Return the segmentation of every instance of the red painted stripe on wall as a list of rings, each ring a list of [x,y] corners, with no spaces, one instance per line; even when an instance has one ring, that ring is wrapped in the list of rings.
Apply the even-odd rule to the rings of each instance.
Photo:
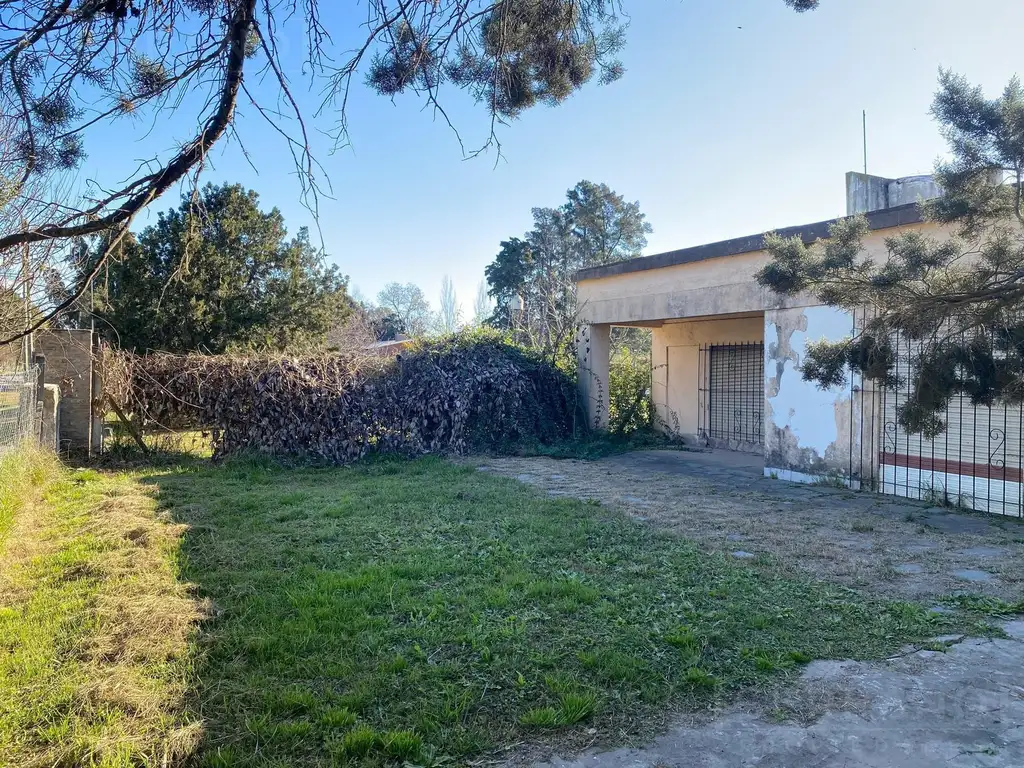
[[[1022,482],[1022,472],[1020,468],[1014,467],[999,467],[994,465],[965,462],[936,458],[882,452],[878,455],[880,463],[885,465],[941,472],[949,474],[1016,482]]]

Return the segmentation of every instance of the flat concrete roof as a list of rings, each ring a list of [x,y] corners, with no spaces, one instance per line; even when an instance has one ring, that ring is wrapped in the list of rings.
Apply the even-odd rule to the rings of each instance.
[[[764,234],[762,233],[672,251],[649,256],[636,258],[580,270],[576,275],[576,281],[594,279],[672,266],[762,250],[764,246]],[[865,214],[870,230],[878,230],[919,223],[923,220],[917,204],[911,203]],[[779,235],[786,237],[800,236],[806,244],[828,237],[830,226],[841,219],[837,218],[819,222],[776,230]]]

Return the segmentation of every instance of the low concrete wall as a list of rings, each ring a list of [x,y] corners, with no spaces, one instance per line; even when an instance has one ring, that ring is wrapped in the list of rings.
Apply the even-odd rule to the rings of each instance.
[[[91,453],[96,452],[100,449],[101,432],[93,415],[95,398],[100,397],[101,389],[98,372],[98,351],[95,346],[95,335],[89,330],[56,330],[37,333],[34,340],[34,354],[45,356],[45,384],[58,386],[60,391],[59,412],[60,434],[60,449],[74,452]]]
[[[921,202],[941,196],[942,191],[932,175],[922,175],[903,177],[894,179],[849,171],[846,175],[847,215],[873,212]]]

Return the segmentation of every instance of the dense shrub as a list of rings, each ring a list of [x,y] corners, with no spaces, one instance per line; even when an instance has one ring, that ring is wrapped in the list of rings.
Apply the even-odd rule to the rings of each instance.
[[[652,398],[652,370],[649,355],[636,352],[624,346],[615,351],[610,361],[609,372],[609,430],[615,434],[628,434],[636,431],[651,430],[655,424],[655,411]]]
[[[121,402],[121,410],[149,426],[176,429],[200,427],[211,430],[215,457],[250,451],[344,463],[374,452],[412,454],[462,452],[559,441],[572,435],[577,420],[575,389],[572,380],[527,351],[509,344],[498,334],[478,331],[423,343],[397,359],[369,361],[339,354],[299,357],[268,357],[151,355],[138,357],[117,353],[108,366],[112,398]]]

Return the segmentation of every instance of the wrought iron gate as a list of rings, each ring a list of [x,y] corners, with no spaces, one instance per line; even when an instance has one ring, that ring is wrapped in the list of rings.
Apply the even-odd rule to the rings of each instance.
[[[763,445],[764,367],[764,346],[762,342],[749,343],[703,345],[699,348],[698,369],[698,423],[700,436],[712,445],[740,450],[755,450]]]

